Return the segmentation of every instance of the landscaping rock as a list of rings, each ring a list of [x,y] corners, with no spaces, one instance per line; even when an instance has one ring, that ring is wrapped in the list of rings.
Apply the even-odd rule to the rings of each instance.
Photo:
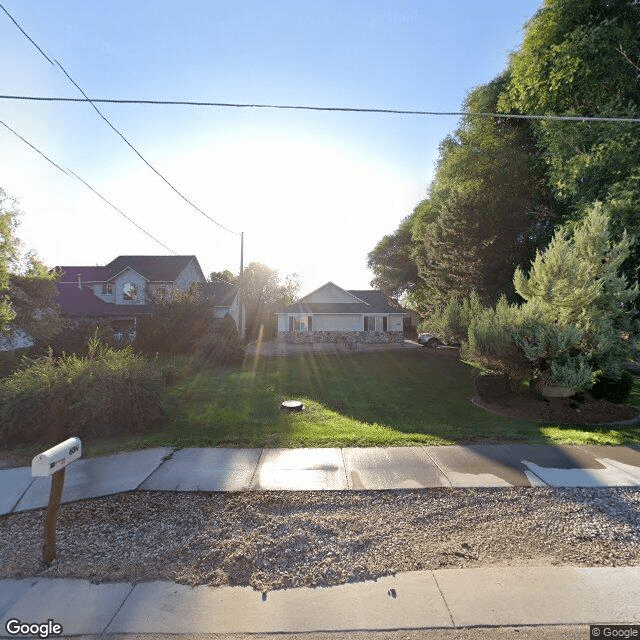
[[[93,581],[135,582],[167,580],[190,585],[248,585],[259,591],[305,586],[327,586],[374,579],[404,571],[487,566],[542,566],[558,564],[585,566],[617,566],[640,565],[640,489],[627,487],[561,489],[516,487],[492,489],[438,489],[374,491],[207,493],[138,492],[61,505],[58,523],[57,560],[48,568],[41,563],[43,509],[0,517],[0,578],[29,576],[83,578]]]

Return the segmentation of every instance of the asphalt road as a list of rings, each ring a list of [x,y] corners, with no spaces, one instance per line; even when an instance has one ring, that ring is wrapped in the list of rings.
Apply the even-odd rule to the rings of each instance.
[[[229,634],[201,634],[171,635],[110,635],[108,640],[181,640],[378,640],[547,640],[589,640],[589,626],[579,626],[543,626],[521,627],[491,627],[448,629],[432,629],[412,631],[374,632],[340,632],[285,634]],[[103,636],[76,636],[77,640],[103,640]]]

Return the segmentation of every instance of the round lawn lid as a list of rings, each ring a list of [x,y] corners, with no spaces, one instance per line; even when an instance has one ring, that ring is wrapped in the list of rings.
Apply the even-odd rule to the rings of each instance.
[[[304,405],[300,401],[288,400],[281,403],[281,409],[291,411],[304,411]]]

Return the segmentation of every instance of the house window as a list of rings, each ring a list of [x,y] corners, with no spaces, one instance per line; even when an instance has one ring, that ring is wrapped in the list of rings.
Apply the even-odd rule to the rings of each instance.
[[[374,331],[376,330],[375,325],[375,316],[364,316],[364,331]]]
[[[382,320],[383,324],[383,329],[382,327],[383,332],[387,332],[388,330],[388,318],[387,316],[383,316]]]
[[[138,296],[138,284],[129,282],[124,285],[123,290],[123,297],[125,301],[133,301],[137,300]]]
[[[105,295],[112,295],[113,293],[113,283],[105,283],[103,284],[102,285],[102,294]]]
[[[307,332],[312,330],[312,316],[289,316],[289,332]]]

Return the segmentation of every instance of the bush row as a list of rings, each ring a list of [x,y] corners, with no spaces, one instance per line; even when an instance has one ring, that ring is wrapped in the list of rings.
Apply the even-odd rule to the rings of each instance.
[[[115,350],[92,338],[86,358],[75,355],[54,356],[50,351],[46,356],[28,361],[11,375],[0,381],[0,446],[13,446],[17,444],[38,442],[53,443],[72,435],[84,438],[92,438],[141,432],[160,417],[163,392],[166,386],[162,370],[155,363],[133,353],[131,349]]]

